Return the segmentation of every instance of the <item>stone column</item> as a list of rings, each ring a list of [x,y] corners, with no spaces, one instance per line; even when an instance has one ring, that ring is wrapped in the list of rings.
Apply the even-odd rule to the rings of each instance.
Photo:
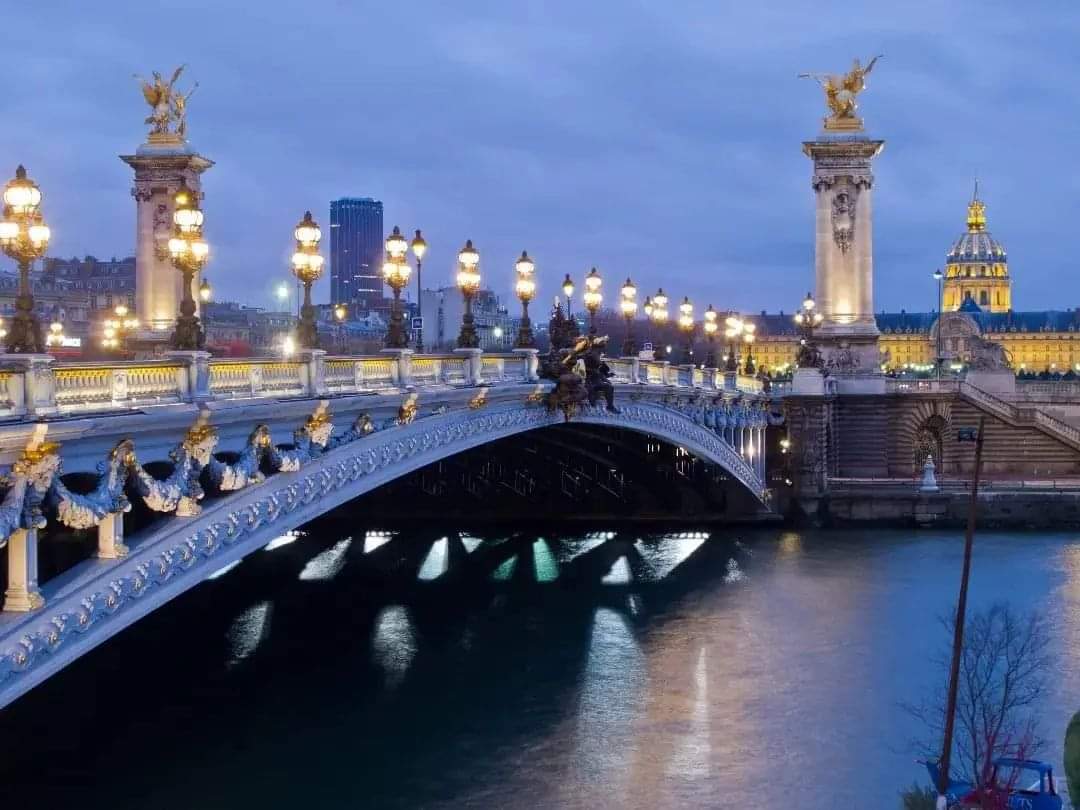
[[[172,265],[167,248],[167,243],[172,234],[173,197],[183,181],[198,195],[201,187],[200,175],[213,165],[212,161],[196,153],[191,146],[176,135],[141,145],[134,155],[124,155],[120,158],[135,170],[135,181],[131,192],[136,201],[136,314],[140,322],[140,337],[165,342],[171,333],[176,319],[182,294],[182,276]],[[201,280],[197,274],[193,285],[197,288]]]
[[[203,351],[169,351],[166,356],[181,363],[183,367],[180,380],[183,399],[189,402],[200,402],[211,398],[209,361],[211,356],[209,352]]]
[[[305,349],[298,354],[305,367],[305,385],[306,393],[311,396],[322,396],[326,393],[325,376],[325,366],[324,359],[327,351],[319,349]]]
[[[54,414],[57,410],[55,395],[55,379],[52,365],[55,359],[49,354],[4,354],[3,359],[6,366],[21,373],[21,392],[17,391],[11,393],[22,396],[13,396],[16,406],[20,406],[27,415],[34,416]]]
[[[523,366],[523,379],[527,382],[534,382],[538,380],[538,356],[539,350],[535,348],[517,348],[512,351],[521,358]],[[631,380],[636,382],[636,376]],[[636,375],[636,364],[634,370]]]
[[[115,559],[127,556],[128,548],[123,543],[124,532],[123,527],[123,513],[111,513],[103,518],[98,526],[98,548],[95,556],[102,559]]]
[[[38,586],[38,538],[36,529],[18,529],[11,534],[7,546],[8,582],[3,606],[4,611],[27,612],[44,607],[44,600]]]
[[[878,371],[878,332],[874,316],[873,283],[872,161],[882,150],[885,141],[869,138],[860,127],[856,130],[839,132],[825,130],[816,140],[804,142],[802,151],[813,160],[812,185],[816,197],[815,250],[815,293],[824,321],[816,333],[827,359],[841,349],[845,350],[840,363],[862,372],[871,373]]]
[[[456,348],[453,353],[463,357],[465,368],[466,385],[475,386],[482,384],[482,360],[483,350],[478,348]]]

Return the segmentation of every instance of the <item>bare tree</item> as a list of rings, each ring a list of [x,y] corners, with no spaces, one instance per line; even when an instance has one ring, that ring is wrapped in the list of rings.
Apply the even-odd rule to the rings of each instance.
[[[1047,687],[1050,658],[1050,639],[1046,619],[1036,611],[1019,617],[1007,604],[1000,603],[969,617],[964,636],[958,690],[953,760],[956,765],[954,773],[981,788],[988,785],[994,760],[1001,756],[1020,757],[1035,756],[1043,745],[1036,723],[1035,710]],[[943,650],[935,662],[940,669],[940,681],[928,698],[919,704],[903,707],[925,726],[925,736],[914,744],[921,755],[934,760],[940,759],[944,725],[950,650]],[[941,620],[951,639],[954,619],[950,616]]]

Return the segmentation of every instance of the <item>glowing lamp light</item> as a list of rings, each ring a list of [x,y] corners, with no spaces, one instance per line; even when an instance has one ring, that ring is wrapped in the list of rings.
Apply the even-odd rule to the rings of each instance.
[[[427,249],[427,243],[423,237],[420,229],[417,229],[410,246],[413,253],[418,262],[422,261]]]
[[[390,235],[385,239],[385,248],[388,256],[395,260],[404,258],[408,250],[408,244],[401,232],[399,226],[394,226]]]
[[[478,268],[479,262],[479,255],[470,239],[458,254],[459,268],[456,277],[457,286],[464,294],[472,296],[479,288],[481,279]]]
[[[566,274],[564,280],[562,287],[564,295],[568,299],[572,298],[575,288],[575,286],[569,274]]]
[[[519,299],[524,303],[530,302],[535,294],[536,286],[534,278],[535,264],[526,251],[522,251],[521,257],[515,262],[515,270],[517,274],[517,279],[515,283],[515,291]]]
[[[212,296],[212,287],[206,278],[203,278],[199,286],[199,298],[204,303],[209,302]]]
[[[586,277],[585,282],[586,291],[583,296],[583,301],[586,308],[593,316],[599,308],[602,302],[602,296],[601,289],[603,280],[594,266]]]
[[[717,333],[719,327],[717,321],[718,314],[710,304],[703,315],[703,328],[707,336],[711,337]]]

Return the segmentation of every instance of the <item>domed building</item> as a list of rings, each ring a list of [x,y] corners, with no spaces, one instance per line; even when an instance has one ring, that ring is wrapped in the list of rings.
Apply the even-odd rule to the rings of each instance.
[[[968,205],[967,229],[949,248],[941,281],[941,311],[921,312],[882,312],[876,315],[882,363],[889,371],[932,366],[937,360],[966,363],[974,345],[986,339],[1001,344],[1014,371],[1080,373],[1080,309],[1019,312],[1012,310],[1011,283],[1006,250],[987,230],[986,207],[976,191]],[[790,315],[783,313],[748,317],[757,324],[757,343],[753,350],[759,366],[782,373],[793,367],[800,337]]]
[[[967,231],[959,237],[947,253],[942,292],[942,311],[959,311],[969,300],[981,311],[994,313],[1007,312],[1011,309],[1011,280],[1008,273],[1007,258],[1004,247],[994,239],[986,228],[986,206],[978,197],[978,185],[968,206]]]

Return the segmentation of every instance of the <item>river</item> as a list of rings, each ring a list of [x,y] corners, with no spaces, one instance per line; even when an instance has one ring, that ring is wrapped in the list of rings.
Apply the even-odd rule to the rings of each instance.
[[[924,777],[906,744],[919,730],[898,705],[925,695],[937,673],[928,660],[948,643],[938,619],[955,596],[962,548],[959,532],[658,529],[558,534],[527,528],[513,533],[443,535],[416,529],[385,532],[358,527],[349,536],[287,536],[121,633],[0,713],[0,777],[6,806],[22,801],[45,808],[626,808],[733,807],[777,808],[898,807],[897,790]],[[1063,728],[1080,703],[1080,535],[984,532],[977,539],[972,582],[972,609],[1000,600],[1045,611],[1053,631],[1053,685],[1040,713],[1048,760],[1060,764]]]

